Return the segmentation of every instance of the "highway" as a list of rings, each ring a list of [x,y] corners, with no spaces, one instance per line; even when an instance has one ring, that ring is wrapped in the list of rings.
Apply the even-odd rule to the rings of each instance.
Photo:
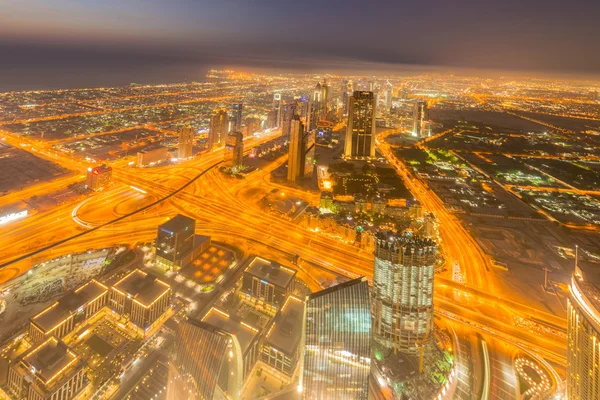
[[[373,255],[329,237],[313,233],[291,222],[272,215],[257,207],[255,193],[266,193],[273,188],[268,179],[270,171],[285,161],[284,157],[241,180],[224,177],[217,169],[223,157],[222,151],[215,151],[178,165],[144,169],[117,167],[114,171],[115,187],[84,200],[79,200],[13,223],[0,233],[1,247],[8,250],[0,255],[2,266],[0,280],[5,281],[26,271],[37,262],[90,248],[101,248],[117,244],[153,240],[158,225],[177,213],[182,213],[197,219],[197,233],[211,235],[216,241],[237,241],[256,244],[265,251],[265,257],[289,263],[294,255],[299,254],[303,261],[303,275],[314,279],[306,283],[314,290],[322,272],[351,277],[372,275]],[[443,247],[447,261],[457,260],[464,269],[469,285],[461,287],[442,277],[436,277],[436,284],[443,285],[436,291],[435,304],[439,315],[506,342],[529,349],[561,365],[565,364],[565,342],[562,336],[543,336],[515,326],[506,316],[516,314],[528,318],[535,317],[554,325],[564,326],[564,319],[542,312],[525,304],[504,298],[495,283],[496,277],[486,257],[456,217],[447,213],[441,201],[419,181],[411,177],[380,137],[379,148],[403,178],[409,189],[427,210],[434,210],[439,220]],[[457,290],[477,299],[478,307],[493,308],[504,314],[499,318],[453,300]],[[296,190],[288,190],[290,194],[315,201],[315,196]],[[59,159],[63,163],[75,167],[72,160]]]

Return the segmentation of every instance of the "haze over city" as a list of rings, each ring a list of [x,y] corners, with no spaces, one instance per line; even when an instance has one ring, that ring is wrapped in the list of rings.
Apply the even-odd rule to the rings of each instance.
[[[0,372],[0,398],[19,400],[146,399],[165,400],[341,400],[537,400],[600,400],[600,81],[600,37],[595,33],[600,5],[585,1],[312,1],[163,1],[7,0],[0,2]]]

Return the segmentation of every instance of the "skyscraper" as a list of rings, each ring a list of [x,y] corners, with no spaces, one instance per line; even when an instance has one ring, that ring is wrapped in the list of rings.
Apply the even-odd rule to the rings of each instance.
[[[237,103],[232,105],[232,115],[231,120],[232,118],[231,125],[231,131],[241,131],[242,119],[243,107],[243,103]]]
[[[429,111],[427,102],[424,100],[417,100],[415,104],[413,116],[413,128],[412,135],[416,137],[426,137],[430,135]]]
[[[282,104],[281,95],[280,93],[276,93],[274,94],[273,103],[273,110],[275,115],[275,119],[276,127],[280,127],[282,122]]]
[[[306,151],[306,136],[304,130],[304,126],[298,115],[294,115],[291,122],[291,130],[289,144],[288,171],[287,176],[288,182],[293,184],[296,183],[297,179],[303,177],[304,173],[304,158]]]
[[[228,117],[226,108],[216,108],[213,112],[210,119],[209,136],[209,142],[211,147],[216,146],[220,146],[224,145],[228,132]]]
[[[386,110],[386,112],[389,112],[392,106],[393,90],[393,89],[392,85],[388,82],[387,81],[386,88],[386,89],[384,93],[384,102]]]
[[[236,337],[209,324],[194,320],[187,320],[177,324],[174,349],[170,357],[169,366],[167,392],[167,400],[194,400],[222,398],[239,399],[241,394],[242,385],[241,352],[239,343]]]
[[[178,153],[178,159],[187,159],[193,157],[193,147],[194,133],[192,128],[188,125],[189,126],[183,126],[180,130],[179,134]]]
[[[325,119],[327,116],[328,112],[329,92],[329,86],[326,79],[324,79],[322,84],[321,85],[321,90],[320,109],[319,113],[321,119]]]
[[[375,259],[373,279],[372,307],[373,315],[373,339],[386,348],[406,354],[417,354],[419,347],[432,339],[433,321],[433,289],[434,269],[437,258],[437,247],[434,241],[406,235],[395,236],[392,232],[379,232],[375,239]]]
[[[281,110],[281,120],[282,136],[289,136],[291,131],[291,125],[293,117],[297,114],[298,110],[298,105],[296,101],[289,103],[283,103]]]
[[[227,166],[233,170],[236,171],[242,168],[243,154],[243,135],[241,132],[231,131],[227,137],[225,148],[225,158],[224,158],[226,166]]]
[[[600,367],[598,363],[600,356],[600,288],[583,277],[580,271],[576,269],[576,273],[572,278],[568,302],[567,315],[568,322],[567,345],[567,395],[569,400],[584,400],[600,398]]]
[[[368,399],[368,384],[370,373],[370,357],[371,321],[368,282],[366,278],[358,278],[309,295],[306,300],[304,322],[305,337],[303,365],[300,385],[304,399]]]
[[[366,157],[375,158],[376,102],[376,97],[373,92],[363,91],[355,91],[349,99],[349,106],[347,127],[345,141],[344,156],[347,158],[359,158]]]

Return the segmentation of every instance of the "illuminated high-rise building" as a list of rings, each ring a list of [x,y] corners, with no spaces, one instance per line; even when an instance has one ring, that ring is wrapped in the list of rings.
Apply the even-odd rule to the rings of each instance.
[[[177,325],[174,348],[170,358],[169,365],[167,391],[166,400],[172,400],[239,399],[241,394],[242,384],[242,366],[240,345],[236,336],[204,322],[193,320],[183,321]]]
[[[228,134],[225,146],[225,164],[230,168],[237,171],[241,169],[243,165],[243,134],[240,132],[233,131]]]
[[[291,122],[291,130],[289,142],[288,172],[287,177],[289,183],[296,183],[297,179],[304,177],[304,159],[306,151],[306,135],[304,130],[304,126],[298,115],[294,115]]]
[[[272,109],[275,115],[275,127],[281,127],[282,121],[282,103],[281,94],[279,93],[275,93],[273,99],[273,105]]]
[[[568,325],[567,342],[567,399],[572,400],[587,400],[600,398],[600,349],[600,287],[586,279],[577,268],[576,272],[571,281],[567,312]]]
[[[393,87],[392,86],[389,82],[387,82],[386,87],[384,94],[384,102],[386,111],[389,112],[392,106],[393,91]]]
[[[298,103],[294,101],[290,103],[284,103],[281,108],[281,120],[282,136],[290,136],[291,130],[292,121],[293,117],[297,114],[298,110]]]
[[[355,91],[349,99],[348,121],[345,140],[344,155],[347,158],[375,158],[376,111],[376,97],[373,92],[365,91]]]
[[[230,130],[233,131],[240,131],[241,129],[242,121],[243,107],[243,103],[236,103],[232,105],[231,124]]]
[[[405,234],[397,236],[391,232],[382,232],[377,233],[375,240],[375,253],[372,300],[373,324],[373,339],[386,348],[406,354],[417,354],[420,347],[433,339],[433,284],[435,264],[437,259],[437,246],[432,240],[419,238]]]
[[[158,227],[155,245],[156,249],[156,263],[166,269],[179,268],[183,267],[182,260],[194,249],[195,229],[195,220],[183,215],[179,214],[168,221],[162,224]]]
[[[304,321],[305,343],[300,387],[304,399],[367,399],[370,372],[371,328],[371,319],[368,282],[366,278],[358,278],[309,295],[306,299]]]
[[[210,146],[222,146],[225,144],[226,138],[229,132],[227,108],[218,108],[213,111],[210,119],[209,136],[209,140]]]
[[[325,119],[327,117],[328,111],[328,106],[330,99],[329,86],[326,79],[324,79],[322,84],[321,85],[320,113],[321,119]]]
[[[194,133],[193,129],[189,126],[185,126],[180,129],[179,133],[178,152],[178,159],[187,159],[193,157],[193,149]]]
[[[417,100],[415,103],[413,115],[413,128],[412,135],[416,137],[426,137],[430,136],[429,108],[427,102],[424,100]]]

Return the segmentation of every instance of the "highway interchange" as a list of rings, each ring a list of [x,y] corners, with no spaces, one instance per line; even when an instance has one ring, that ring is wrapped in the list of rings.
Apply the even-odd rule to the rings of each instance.
[[[264,212],[256,206],[257,193],[266,193],[274,187],[268,179],[270,171],[285,161],[284,157],[240,180],[223,177],[218,168],[223,158],[222,150],[216,150],[181,164],[147,169],[136,169],[123,165],[113,166],[114,186],[85,200],[60,205],[50,211],[36,214],[11,224],[0,231],[0,247],[4,249],[0,255],[0,280],[4,282],[25,272],[35,264],[48,259],[93,248],[102,248],[118,244],[130,244],[153,240],[158,225],[177,213],[183,213],[196,219],[198,233],[212,236],[214,241],[221,241],[262,252],[265,257],[288,263],[296,254],[300,255],[302,274],[313,278],[306,281],[311,289],[318,290],[319,275],[323,273],[351,277],[372,275],[373,255],[329,237],[311,232],[295,224]],[[378,140],[378,149],[403,178],[407,187],[426,209],[435,212],[440,224],[440,233],[446,259],[459,262],[470,285],[459,285],[444,277],[437,277],[435,302],[437,314],[464,330],[478,333],[493,356],[511,359],[516,351],[529,351],[542,356],[561,368],[566,364],[566,322],[564,318],[540,311],[527,305],[526,298],[521,302],[503,296],[502,285],[489,260],[455,216],[446,211],[441,201],[405,168],[394,156],[382,135]],[[557,334],[544,334],[514,326],[512,315],[538,319],[557,328]],[[39,145],[36,153],[74,171],[83,171],[84,164]],[[32,192],[56,190],[76,178],[72,176],[50,183],[44,183],[26,190]],[[504,377],[494,375],[496,371],[483,362],[482,370],[491,370],[491,381],[481,392],[492,389]],[[250,139],[246,145],[247,149],[271,138]],[[315,196],[295,189],[294,195],[310,199]],[[9,142],[18,140],[3,132]]]

